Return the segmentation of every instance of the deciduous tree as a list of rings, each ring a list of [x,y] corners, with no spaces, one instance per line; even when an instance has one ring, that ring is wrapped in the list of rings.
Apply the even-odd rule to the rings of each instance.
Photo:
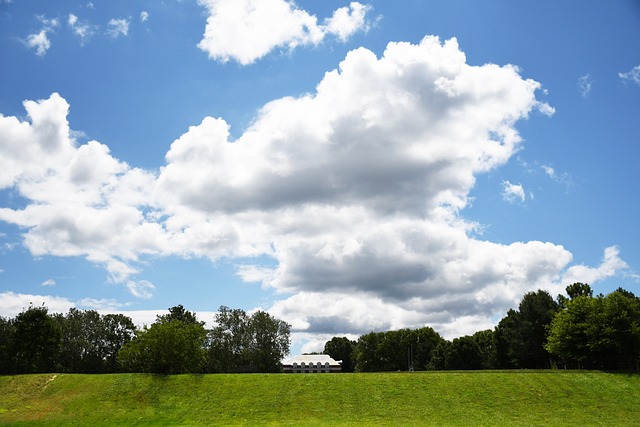
[[[12,347],[13,339],[15,332],[14,322],[10,319],[5,318],[0,316],[0,374],[8,374],[13,373],[15,369],[14,360],[14,351]]]
[[[55,371],[56,361],[61,342],[62,334],[59,327],[49,314],[47,307],[31,307],[17,315],[14,321],[14,331],[11,346],[14,359],[15,373],[42,373]]]
[[[120,365],[124,371],[166,374],[198,373],[203,371],[205,360],[205,349],[206,331],[202,323],[191,321],[193,316],[174,317],[170,314],[167,318],[160,316],[151,326],[140,331],[133,340],[126,343],[120,351],[117,358]]]
[[[102,326],[101,316],[94,310],[85,311],[71,308],[65,317],[60,313],[54,317],[62,332],[62,339],[58,361],[58,370],[63,372],[80,373],[99,373],[104,371],[105,359],[104,348],[104,332]]]
[[[546,349],[559,358],[560,362],[570,367],[604,369],[640,369],[640,301],[630,292],[618,290],[604,296],[593,297],[589,294],[580,294],[571,299],[552,321]]]
[[[208,367],[211,372],[278,372],[281,368],[281,360],[289,354],[290,338],[290,325],[262,311],[258,311],[250,315],[240,309],[231,309],[222,305],[215,317],[215,325],[209,333]]]
[[[356,345],[355,354],[357,371],[392,371],[413,369],[418,370],[423,370],[428,368],[434,350],[443,339],[439,334],[429,327],[414,329],[405,329],[383,332],[374,332],[361,336]]]
[[[107,314],[102,317],[104,340],[104,354],[107,372],[114,372],[118,369],[117,364],[117,356],[121,348],[135,336],[136,328],[131,318],[122,314]]]
[[[334,337],[325,343],[323,353],[328,355],[335,360],[341,361],[341,368],[342,372],[354,372],[354,353],[356,345],[356,341],[351,340],[346,337]]]

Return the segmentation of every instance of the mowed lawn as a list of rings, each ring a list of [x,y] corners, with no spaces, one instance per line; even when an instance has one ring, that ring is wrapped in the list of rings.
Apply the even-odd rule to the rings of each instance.
[[[640,374],[567,371],[483,371],[479,372],[372,373],[363,374],[253,374],[160,376],[140,374],[90,375],[49,374],[43,375],[0,376],[0,424],[49,425],[278,425],[361,425],[365,426],[398,425],[616,425],[640,425]]]

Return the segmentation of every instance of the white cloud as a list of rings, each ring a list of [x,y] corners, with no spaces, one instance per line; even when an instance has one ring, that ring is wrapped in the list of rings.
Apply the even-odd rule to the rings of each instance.
[[[355,33],[360,30],[366,31],[368,29],[368,25],[365,19],[367,14],[372,8],[371,6],[361,4],[356,2],[352,2],[349,7],[343,7],[335,10],[331,18],[326,19],[325,24],[325,30],[327,33],[336,35],[340,40],[345,41]]]
[[[580,271],[570,269],[571,253],[559,245],[534,241],[501,244],[475,239],[470,232],[478,226],[461,217],[477,175],[502,166],[520,149],[521,140],[514,125],[533,111],[549,111],[535,96],[539,83],[521,77],[516,67],[495,65],[469,66],[455,39],[443,42],[428,36],[418,44],[390,43],[382,58],[363,48],[351,51],[337,69],[326,74],[313,94],[277,99],[262,107],[252,125],[231,143],[228,124],[222,119],[208,117],[173,142],[158,174],[133,168],[111,156],[107,147],[96,140],[79,146],[72,137],[66,117],[70,106],[56,93],[46,100],[24,102],[30,121],[0,115],[0,188],[14,188],[30,202],[23,210],[0,208],[0,219],[24,228],[24,244],[34,255],[81,256],[106,268],[113,281],[125,285],[134,296],[149,298],[154,285],[140,278],[144,273],[142,261],[161,256],[243,259],[237,273],[246,281],[259,280],[282,296],[269,310],[293,324],[297,334],[359,333],[389,328],[429,325],[449,336],[473,332],[516,304],[525,292],[541,288],[559,293],[561,275]],[[272,257],[274,268],[249,264],[250,257]],[[625,266],[608,260],[605,271],[614,274]]]
[[[524,202],[526,197],[524,189],[521,184],[513,184],[508,181],[503,181],[502,184],[503,188],[502,195],[504,200],[513,203],[518,201],[520,202]]]
[[[593,81],[593,80],[590,74],[585,74],[578,79],[577,87],[582,96],[586,98],[590,93],[592,89]]]
[[[544,115],[548,116],[549,117],[553,116],[555,113],[555,108],[551,107],[548,103],[540,102],[537,106],[538,110]]]
[[[158,315],[167,314],[167,308],[160,308],[152,310],[137,310],[125,309],[129,304],[120,303],[112,299],[102,299],[84,298],[76,302],[71,301],[65,298],[47,295],[22,294],[11,292],[0,292],[0,316],[7,318],[13,318],[31,306],[37,307],[46,306],[50,314],[58,313],[65,314],[72,308],[76,308],[86,310],[97,310],[101,315],[110,314],[121,314],[130,317],[136,326],[141,328],[145,325],[150,325],[155,322]],[[213,320],[216,312],[211,311],[197,311],[196,315],[198,319],[205,322],[205,327],[210,328],[213,326]]]
[[[149,18],[149,13],[146,11],[142,11],[140,14],[140,21],[142,22],[146,22]]]
[[[97,32],[97,27],[87,22],[81,22],[77,16],[73,14],[69,14],[68,17],[67,22],[69,26],[72,30],[76,36],[80,38],[81,45],[83,45]]]
[[[545,174],[549,177],[554,181],[564,186],[566,191],[569,191],[574,185],[574,181],[572,175],[566,172],[558,173],[552,166],[546,165],[542,165],[541,167]]]
[[[120,303],[113,299],[104,299],[84,298],[76,302],[76,306],[88,310],[113,311],[120,309],[127,304]]]
[[[57,18],[50,19],[43,16],[37,16],[38,21],[42,24],[41,30],[37,33],[29,34],[24,41],[25,45],[29,48],[35,49],[37,55],[43,57],[51,46],[51,42],[47,34],[51,32],[60,24]]]
[[[47,50],[51,47],[51,43],[47,35],[47,31],[43,29],[38,34],[32,34],[28,35],[25,42],[28,47],[35,49],[37,55],[42,57],[46,54]]]
[[[253,265],[238,265],[236,267],[237,275],[241,278],[243,282],[250,283],[268,283],[272,279],[275,272],[273,268],[261,266]]]
[[[555,178],[556,174],[555,169],[552,167],[547,165],[543,165],[542,168],[547,175],[552,178]]]
[[[151,283],[145,280],[136,281],[130,280],[126,283],[127,288],[130,292],[130,293],[136,297],[144,299],[150,299],[153,295],[153,291],[155,290],[155,286]]]
[[[50,313],[64,313],[74,306],[72,302],[64,298],[44,295],[23,294],[19,294],[12,292],[0,292],[0,316],[8,318],[13,318],[31,306],[38,307],[43,305],[48,307]]]
[[[36,17],[41,23],[42,24],[44,29],[48,31],[52,30],[59,26],[60,24],[59,20],[57,18],[53,18],[49,19],[44,16],[40,15]]]
[[[133,168],[112,158],[107,147],[95,141],[78,146],[72,137],[66,117],[69,109],[68,103],[58,94],[53,94],[48,100],[24,102],[30,122],[21,121],[14,117],[0,117],[0,188],[14,188],[33,202],[21,210],[0,208],[0,218],[30,230],[24,235],[24,243],[34,255],[81,256],[106,268],[115,282],[125,283],[139,271],[131,266],[141,255],[156,253],[163,243],[157,241],[160,225],[146,222],[141,207],[149,203],[155,177],[150,173]],[[150,289],[138,291],[136,287],[129,287],[140,295],[147,295]]]
[[[35,49],[37,55],[43,57],[51,47],[51,40],[49,40],[48,34],[54,31],[60,24],[57,18],[50,19],[39,14],[36,18],[41,22],[42,27],[38,33],[29,34],[23,43],[30,49]]]
[[[49,279],[45,281],[40,285],[47,287],[55,286],[56,285],[56,281],[53,279]]]
[[[129,31],[130,19],[120,18],[122,19],[110,19],[107,24],[107,33],[110,37],[115,38],[122,36],[127,36]]]
[[[316,17],[297,7],[292,1],[284,0],[198,0],[199,4],[207,8],[209,14],[203,38],[197,46],[208,54],[210,58],[224,62],[232,59],[244,65],[251,64],[277,48],[294,49],[299,46],[319,44],[327,34],[336,34],[341,40],[345,40],[358,30],[366,28],[365,16],[370,7],[353,1],[348,8],[339,8],[327,21],[326,26],[318,25]]]
[[[640,85],[640,65],[633,67],[630,71],[629,71],[625,73],[618,73],[618,75],[625,83],[628,82]]]
[[[567,285],[577,282],[589,283],[590,284],[612,277],[621,271],[628,270],[628,265],[619,257],[620,249],[616,246],[612,246],[605,249],[602,263],[597,267],[592,267],[581,265],[570,266],[563,275],[562,282]]]

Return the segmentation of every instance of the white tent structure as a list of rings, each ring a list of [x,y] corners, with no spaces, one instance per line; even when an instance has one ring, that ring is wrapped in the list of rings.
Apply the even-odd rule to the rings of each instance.
[[[315,355],[299,355],[288,358],[283,361],[283,371],[286,373],[326,373],[341,372],[341,365],[342,361],[333,360],[329,355],[321,354]]]

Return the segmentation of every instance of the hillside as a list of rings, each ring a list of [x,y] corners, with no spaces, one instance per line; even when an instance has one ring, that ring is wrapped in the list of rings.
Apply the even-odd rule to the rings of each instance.
[[[640,417],[640,375],[597,372],[555,371],[484,371],[480,372],[452,372],[306,375],[256,374],[158,376],[138,374],[86,375],[49,374],[0,377],[0,424],[105,425],[451,425],[636,425]]]

